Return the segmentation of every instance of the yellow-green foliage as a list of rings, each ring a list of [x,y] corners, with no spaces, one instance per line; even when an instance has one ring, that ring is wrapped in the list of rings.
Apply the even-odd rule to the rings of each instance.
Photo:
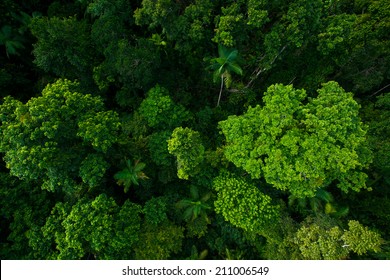
[[[265,105],[261,107],[249,108],[247,112],[241,116],[231,116],[225,121],[218,123],[226,139],[225,154],[227,159],[248,172],[252,178],[263,178],[277,189],[287,190],[297,197],[314,196],[317,190],[335,180],[339,181],[338,187],[347,193],[349,189],[357,191],[365,187],[366,174],[362,172],[362,168],[367,167],[371,160],[371,155],[366,142],[366,128],[360,120],[358,113],[359,106],[353,98],[351,93],[347,93],[335,82],[327,82],[318,92],[318,97],[309,100],[307,104],[303,103],[307,93],[303,90],[297,90],[292,87],[278,84],[269,87],[263,98]]]
[[[368,251],[380,252],[380,247],[383,241],[382,242],[381,236],[377,233],[372,231],[367,227],[362,226],[359,222],[351,219],[348,223],[349,229],[345,231],[341,238],[345,242],[345,246],[348,246],[348,248],[359,255],[363,255]]]
[[[253,231],[259,233],[266,230],[269,225],[277,220],[279,216],[279,207],[273,204],[271,197],[261,192],[258,187],[245,181],[245,180],[228,173],[223,173],[213,180],[213,187],[217,193],[217,198],[214,204],[216,212],[222,214],[225,220],[236,226],[248,231]]]
[[[195,176],[199,171],[199,165],[203,162],[205,149],[201,141],[199,132],[193,130],[189,128],[176,127],[173,132],[171,137],[168,141],[168,149],[169,153],[174,155],[177,159],[178,177],[182,179],[189,179],[189,176]]]
[[[382,241],[381,236],[377,233],[360,224],[358,221],[352,220],[348,221],[348,230],[344,230],[338,226],[328,224],[320,219],[318,219],[303,225],[296,233],[293,242],[298,246],[303,258],[306,259],[326,259],[330,260],[337,259],[346,259],[352,251],[361,256],[369,251],[379,252]]]

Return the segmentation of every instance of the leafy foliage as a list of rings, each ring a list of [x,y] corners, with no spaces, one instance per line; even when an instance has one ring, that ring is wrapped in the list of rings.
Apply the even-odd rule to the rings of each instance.
[[[231,1],[196,0],[188,1],[152,0],[133,1],[125,0],[43,0],[21,1],[1,0],[0,5],[0,148],[0,254],[2,259],[354,259],[390,259],[389,99],[390,75],[390,0],[323,1],[319,0],[243,0]],[[218,102],[215,92],[217,86],[219,90]]]
[[[363,226],[357,221],[350,220],[348,223],[349,229],[344,231],[337,226],[329,227],[316,223],[302,226],[297,232],[295,241],[298,245],[304,259],[344,259],[348,256],[350,251],[357,253],[359,256],[370,250],[376,252],[380,251],[380,246],[382,242],[380,236],[376,233]]]
[[[151,154],[151,157],[154,163],[161,166],[168,166],[172,164],[173,159],[172,155],[169,154],[168,149],[168,140],[170,139],[172,132],[170,131],[165,130],[165,131],[155,133],[151,135],[150,135],[148,143],[149,150]]]
[[[117,183],[124,186],[124,193],[128,192],[129,189],[132,184],[137,185],[139,185],[139,180],[149,179],[148,178],[144,173],[142,170],[145,168],[145,163],[143,163],[138,160],[135,161],[134,166],[131,162],[131,160],[126,160],[126,167],[122,170],[116,173],[114,176],[115,179],[118,180]]]
[[[293,195],[289,195],[289,206],[296,209],[300,212],[307,214],[307,208],[309,207],[311,212],[312,211],[315,213],[320,213],[320,212],[334,216],[340,217],[348,214],[349,208],[347,207],[342,207],[337,204],[332,194],[324,189],[318,189],[314,197],[306,198],[298,198]]]
[[[369,250],[376,252],[380,251],[380,245],[383,243],[379,234],[370,230],[366,227],[362,226],[358,221],[352,220],[348,222],[349,230],[345,232],[341,238],[351,250],[359,255],[363,255]]]
[[[204,158],[204,152],[205,150],[200,137],[199,133],[189,128],[176,127],[174,130],[171,137],[168,141],[168,149],[169,153],[174,155],[177,159],[177,174],[179,178],[188,180],[190,176],[196,175],[199,171],[199,165],[203,162]]]
[[[149,126],[154,128],[167,129],[172,129],[178,126],[189,118],[189,114],[183,106],[175,104],[171,98],[170,99],[169,93],[166,89],[161,87],[158,85],[148,91],[146,99],[141,103],[140,108],[140,113],[146,120]]]
[[[279,207],[273,204],[271,197],[261,192],[255,185],[248,183],[243,179],[228,173],[223,173],[214,179],[213,183],[213,187],[217,192],[217,198],[214,204],[216,213],[221,213],[225,219],[234,225],[248,231],[253,231],[261,234],[273,221],[278,219]]]
[[[218,107],[219,105],[222,91],[224,83],[225,83],[226,88],[229,88],[232,82],[231,74],[234,72],[235,73],[242,76],[243,72],[242,68],[237,64],[238,56],[238,50],[230,50],[222,45],[218,45],[218,49],[219,57],[217,58],[213,58],[211,61],[212,64],[208,67],[212,70],[214,70],[213,77],[213,81],[216,82],[221,79],[221,86],[217,104]]]
[[[154,198],[154,197],[152,198],[146,202],[143,208],[143,212],[145,216],[145,220],[146,224],[153,226],[157,226],[165,223],[169,220],[166,213],[168,209],[167,199],[164,197],[160,197]]]
[[[63,19],[54,17],[49,19],[44,17],[37,17],[32,20],[31,25],[31,33],[39,39],[34,47],[35,63],[45,71],[53,73],[59,77],[65,77],[71,79],[85,77],[93,63],[93,47],[90,40],[88,31],[89,27],[86,21],[79,21],[74,17]]]
[[[120,124],[118,116],[115,112],[111,111],[106,111],[104,112],[98,112],[89,116],[86,115],[78,124],[79,128],[77,135],[83,138],[85,141],[90,143],[97,151],[102,152],[107,152],[108,148],[112,146],[116,142],[118,137],[117,132],[120,128]]]
[[[78,183],[76,179],[80,174],[83,181],[93,184],[101,179],[108,166],[104,159],[104,154],[111,145],[117,140],[115,136],[119,127],[119,119],[115,112],[104,110],[103,101],[99,98],[77,92],[78,83],[65,80],[58,80],[57,82],[47,85],[41,96],[31,99],[25,104],[16,100],[11,97],[7,97],[1,106],[2,138],[0,150],[5,153],[4,159],[12,175],[29,180],[38,180],[42,182],[42,188],[52,191],[63,190],[72,194]],[[93,148],[102,154],[94,154],[88,146]],[[98,166],[88,166],[99,162]],[[87,178],[87,173],[92,177]]]
[[[136,254],[136,259],[161,260],[167,259],[174,253],[178,253],[181,249],[182,244],[182,240],[184,236],[183,232],[183,228],[176,226],[170,222],[167,222],[162,225],[158,227],[153,227],[149,228],[147,227],[140,233],[139,238],[140,241],[137,246],[135,250]]]
[[[188,236],[196,236],[200,237],[207,233],[207,225],[211,223],[210,219],[207,214],[208,211],[212,209],[208,201],[211,196],[210,191],[201,197],[200,196],[198,187],[191,185],[190,190],[191,198],[186,198],[181,200],[176,203],[176,207],[182,211],[184,210],[182,217],[187,222]]]
[[[187,199],[183,199],[179,201],[176,205],[179,209],[185,209],[184,213],[183,214],[183,219],[187,221],[192,221],[201,216],[207,220],[208,220],[208,218],[205,211],[212,208],[206,202],[210,199],[211,193],[208,193],[201,198],[199,196],[199,192],[197,187],[193,186],[191,186],[190,191],[191,194],[191,198]]]
[[[297,197],[313,197],[318,189],[328,185],[335,180],[339,181],[338,187],[346,192],[350,189],[357,191],[365,187],[365,181],[366,175],[360,170],[368,165],[371,160],[365,137],[366,129],[359,119],[358,112],[359,105],[354,101],[351,94],[345,92],[336,82],[329,82],[318,90],[318,97],[310,100],[307,104],[302,103],[306,95],[305,90],[296,90],[291,86],[276,85],[269,87],[263,98],[265,105],[251,108],[242,116],[231,116],[225,121],[220,122],[220,127],[226,138],[225,156],[229,160],[249,173],[253,179],[264,177],[266,181],[281,190],[287,190]]]
[[[95,259],[127,259],[133,257],[133,249],[138,240],[138,234],[140,227],[140,220],[139,213],[142,211],[140,206],[127,200],[122,206],[118,206],[113,199],[102,194],[92,200],[82,199],[74,205],[59,203],[53,208],[52,215],[47,219],[46,223],[42,229],[43,232],[44,242],[55,242],[57,250],[53,257],[60,259],[74,259],[87,258],[91,253]]]

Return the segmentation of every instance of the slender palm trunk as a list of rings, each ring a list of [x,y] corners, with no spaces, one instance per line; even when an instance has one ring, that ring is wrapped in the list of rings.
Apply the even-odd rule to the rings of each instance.
[[[223,84],[224,78],[222,74],[221,77],[221,85],[218,99],[217,106],[218,108],[219,106],[220,100],[223,89]]]

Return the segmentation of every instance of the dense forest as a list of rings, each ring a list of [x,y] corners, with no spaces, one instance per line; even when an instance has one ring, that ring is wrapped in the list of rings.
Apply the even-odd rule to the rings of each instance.
[[[0,259],[368,259],[390,259],[390,0],[54,0],[1,0],[0,5],[0,204]]]

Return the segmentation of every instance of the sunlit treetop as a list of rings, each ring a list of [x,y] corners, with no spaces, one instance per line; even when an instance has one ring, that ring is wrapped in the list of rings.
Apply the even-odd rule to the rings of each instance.
[[[11,174],[22,179],[42,180],[42,188],[53,191],[57,189],[66,189],[69,193],[81,182],[85,183],[91,187],[95,187],[103,176],[109,165],[103,157],[116,141],[120,124],[118,114],[112,111],[105,111],[103,102],[100,98],[78,92],[78,83],[65,80],[58,80],[57,82],[47,85],[41,96],[32,98],[25,104],[10,97],[5,98],[4,102],[0,107],[1,133],[0,151],[5,153],[4,159]]]
[[[306,91],[279,84],[269,87],[263,98],[264,106],[258,106],[251,108],[244,114],[240,116],[231,116],[226,120],[219,123],[220,127],[226,138],[225,154],[227,159],[245,170],[254,178],[264,177],[268,183],[281,190],[287,190],[298,197],[314,196],[318,188],[324,187],[335,181],[340,189],[346,192],[351,189],[357,191],[365,187],[366,174],[362,172],[363,168],[367,167],[371,160],[371,155],[366,143],[366,128],[362,123],[358,115],[359,106],[353,98],[351,93],[347,93],[335,82],[328,82],[319,90],[316,98],[306,100]]]

